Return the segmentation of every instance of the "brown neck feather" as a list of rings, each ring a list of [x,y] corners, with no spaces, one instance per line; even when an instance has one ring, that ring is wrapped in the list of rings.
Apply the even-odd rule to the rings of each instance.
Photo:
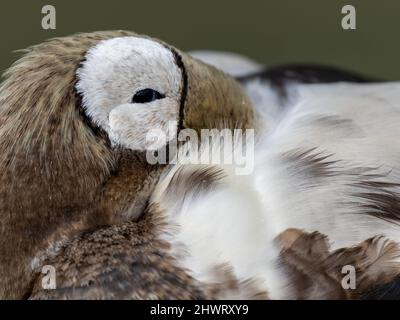
[[[89,222],[106,223],[108,218],[101,219],[95,204],[99,203],[98,198],[104,191],[111,176],[115,176],[119,159],[115,151],[111,150],[105,140],[95,134],[86,124],[79,111],[78,100],[74,89],[75,81],[75,72],[86,50],[97,42],[118,35],[123,36],[131,33],[119,32],[102,32],[51,40],[33,48],[6,73],[6,78],[0,88],[0,282],[0,297],[15,298],[21,297],[31,274],[30,262],[34,255],[60,226],[68,224],[74,229],[86,229]]]

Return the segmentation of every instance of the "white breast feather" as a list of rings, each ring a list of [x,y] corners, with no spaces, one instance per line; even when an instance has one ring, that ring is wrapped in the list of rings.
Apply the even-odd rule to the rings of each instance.
[[[358,184],[363,177],[355,173],[365,172],[365,177],[375,182],[400,183],[400,104],[400,83],[373,85],[339,84],[298,86],[291,88],[295,102],[278,113],[276,105],[265,106],[265,101],[259,101],[258,106],[263,109],[264,119],[274,118],[277,123],[260,133],[255,152],[255,168],[253,174],[246,176],[238,176],[229,164],[217,166],[227,175],[210,191],[188,195],[182,201],[179,194],[175,197],[166,196],[164,191],[176,170],[198,170],[199,166],[176,164],[160,182],[150,201],[159,203],[164,210],[170,229],[164,236],[172,245],[175,254],[181,257],[180,261],[196,279],[208,283],[216,281],[211,270],[216,264],[229,263],[238,279],[256,278],[261,286],[267,290],[272,298],[283,298],[287,296],[285,275],[276,263],[278,254],[273,241],[278,234],[288,228],[298,228],[313,231],[317,230],[329,237],[333,249],[356,244],[370,237],[381,234],[400,243],[400,225],[362,213],[363,199],[353,197],[364,190]],[[306,170],[322,170],[326,167],[302,167],[297,155],[304,151],[308,157],[325,157],[335,171],[333,175],[313,174]],[[400,188],[394,184],[389,191],[400,194]],[[182,247],[188,252],[182,256]]]

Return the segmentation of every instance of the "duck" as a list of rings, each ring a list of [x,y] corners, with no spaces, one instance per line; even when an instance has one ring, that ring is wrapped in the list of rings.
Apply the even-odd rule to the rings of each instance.
[[[128,31],[116,31],[84,33],[51,39],[27,49],[24,54],[5,74],[0,89],[0,247],[0,299],[21,299],[31,296],[36,271],[41,269],[45,258],[58,250],[67,241],[81,234],[126,221],[136,221],[142,216],[148,205],[149,198],[165,165],[150,165],[146,159],[146,135],[150,128],[162,128],[169,122],[175,122],[174,135],[186,128],[214,127],[224,119],[225,127],[253,127],[256,121],[252,105],[240,84],[223,72],[196,59],[162,41]]]
[[[338,69],[318,66],[299,66],[287,65],[243,73],[229,67],[246,92],[256,111],[259,126],[254,147],[254,169],[249,175],[236,175],[235,164],[210,164],[178,162],[164,170],[150,196],[149,203],[140,219],[124,222],[82,234],[68,242],[56,254],[47,256],[46,263],[58,269],[57,290],[42,289],[39,272],[29,298],[41,299],[348,299],[397,297],[399,278],[399,200],[398,149],[395,142],[398,128],[400,85],[381,82]],[[342,285],[347,268],[354,269],[354,288]],[[216,140],[212,152],[221,151],[220,140]],[[212,65],[209,52],[205,60]]]

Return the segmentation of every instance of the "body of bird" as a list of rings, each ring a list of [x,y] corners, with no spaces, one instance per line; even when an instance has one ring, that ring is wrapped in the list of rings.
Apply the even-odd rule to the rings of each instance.
[[[0,90],[0,222],[0,294],[1,298],[111,299],[182,299],[255,298],[267,299],[358,298],[367,294],[371,288],[387,284],[399,275],[400,147],[397,143],[400,115],[400,85],[396,83],[363,84],[335,83],[340,81],[365,82],[361,79],[338,71],[301,69],[262,73],[247,77],[240,73],[239,82],[222,72],[195,59],[166,44],[128,32],[119,31],[85,34],[51,40],[33,48],[9,70]],[[193,164],[151,165],[146,161],[147,133],[154,128],[164,130],[170,121],[176,121],[175,136],[184,129],[225,128],[256,129],[253,171],[246,175],[235,175],[236,164]],[[349,264],[357,270],[357,288],[352,292],[341,286],[341,269]],[[56,290],[47,290],[41,286],[41,267],[48,264],[56,268]],[[179,147],[178,154],[186,151],[191,141]],[[217,141],[211,150],[218,153],[222,145]]]

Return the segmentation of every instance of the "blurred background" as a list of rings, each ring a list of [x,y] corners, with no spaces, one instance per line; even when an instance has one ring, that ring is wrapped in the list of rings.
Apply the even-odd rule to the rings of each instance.
[[[250,0],[243,1],[201,0],[196,1],[184,0],[153,1],[149,0],[111,0],[107,1],[91,0],[1,0],[0,5],[0,71],[2,72],[21,55],[15,51],[52,37],[68,35],[72,33],[111,29],[127,29],[159,38],[183,50],[208,49],[230,51],[243,54],[267,65],[298,62],[319,63],[343,67],[363,74],[391,80],[400,79],[400,67],[397,60],[400,55],[400,0]],[[341,8],[347,4],[355,5],[357,14],[357,30],[343,30],[341,26],[342,15]],[[41,26],[42,15],[41,10],[45,4],[55,5],[57,15],[57,30],[43,30]]]

